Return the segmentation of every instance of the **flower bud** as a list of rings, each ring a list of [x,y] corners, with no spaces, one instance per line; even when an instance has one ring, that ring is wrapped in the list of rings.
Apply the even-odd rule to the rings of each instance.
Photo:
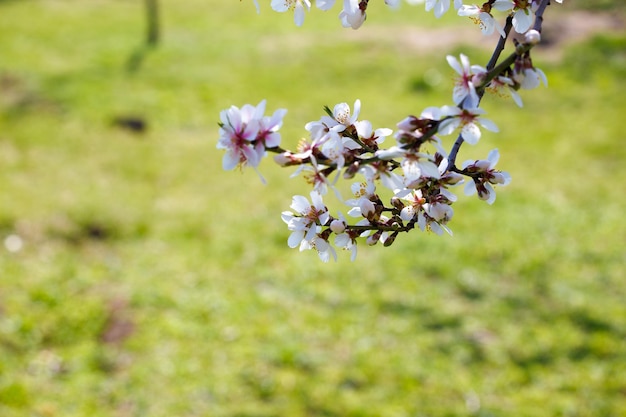
[[[389,236],[385,239],[383,243],[384,247],[388,247],[392,245],[398,235],[398,232],[395,232]]]
[[[361,210],[362,215],[367,218],[375,212],[375,207],[373,202],[367,199],[363,198],[362,198],[359,205]]]
[[[477,86],[482,84],[484,81],[487,73],[485,72],[481,72],[472,76],[472,83]]]
[[[347,180],[354,178],[354,177],[360,168],[360,162],[356,161],[353,163],[344,171],[343,178]]]
[[[492,172],[492,178],[488,181],[493,184],[497,184],[506,185],[511,182],[511,175],[506,172]]]
[[[346,224],[342,220],[336,219],[331,222],[330,226],[330,230],[336,234],[340,234],[344,232],[346,227]]]
[[[402,210],[405,206],[405,205],[401,200],[400,198],[393,196],[390,201],[392,206],[397,209],[400,210]]]
[[[281,153],[274,156],[274,161],[279,165],[283,167],[293,164],[295,162],[301,162],[301,158],[296,158],[293,154],[287,151],[282,153]]]
[[[525,42],[528,44],[534,45],[538,44],[541,40],[541,36],[539,32],[536,30],[532,29],[525,33]]]
[[[450,185],[454,185],[459,183],[463,181],[464,179],[463,175],[459,174],[455,172],[448,172],[445,176],[444,178],[446,183]]]
[[[415,130],[417,127],[417,118],[414,116],[408,116],[397,124],[397,126],[399,130],[408,131]]]
[[[489,170],[491,166],[491,162],[487,160],[479,160],[475,162],[474,165],[476,167],[477,171],[484,172],[485,172]]]
[[[452,217],[452,209],[449,205],[443,204],[430,204],[426,203],[424,207],[425,212],[432,218],[437,221],[445,220]]]
[[[389,148],[384,150],[380,150],[376,151],[375,156],[382,160],[389,160],[397,158],[405,155],[406,151],[403,149],[397,146],[393,146]]]
[[[373,234],[369,236],[368,237],[366,240],[367,245],[373,246],[374,245],[380,240],[383,233],[383,231],[382,230],[378,230]]]

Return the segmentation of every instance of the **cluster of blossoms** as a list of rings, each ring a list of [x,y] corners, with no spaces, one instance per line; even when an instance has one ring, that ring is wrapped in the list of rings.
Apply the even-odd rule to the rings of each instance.
[[[448,225],[454,214],[452,205],[458,200],[452,189],[465,182],[464,192],[492,204],[496,200],[495,185],[506,186],[511,180],[510,175],[495,168],[499,158],[498,149],[491,150],[486,159],[465,161],[459,168],[456,164],[456,157],[463,143],[474,145],[481,139],[483,129],[498,133],[497,125],[484,117],[485,112],[479,105],[486,91],[509,96],[520,108],[523,104],[517,90],[535,88],[542,82],[547,85],[545,75],[531,63],[530,50],[540,41],[541,17],[550,0],[489,0],[481,6],[466,6],[455,0],[453,5],[460,15],[478,19],[485,34],[493,27],[502,35],[487,67],[471,65],[468,56],[447,56],[448,63],[457,74],[451,97],[453,105],[426,108],[417,116],[409,116],[398,123],[396,133],[387,128],[375,129],[368,120],[360,120],[361,102],[357,99],[352,107],[346,103],[337,104],[318,120],[305,124],[308,138],[301,140],[295,151],[282,149],[279,131],[287,110],[280,109],[265,117],[265,100],[256,106],[247,104],[240,108],[234,106],[220,113],[220,136],[217,147],[226,151],[223,161],[224,169],[251,166],[256,169],[262,157],[268,152],[275,153],[274,161],[283,167],[297,166],[294,176],[302,173],[313,188],[308,198],[300,195],[292,197],[291,211],[283,211],[282,218],[290,232],[288,246],[302,250],[315,249],[324,262],[337,257],[335,248],[350,250],[353,261],[356,256],[358,243],[391,245],[399,234],[417,229],[438,234],[452,233]],[[280,12],[295,8],[297,24],[302,23],[304,9],[311,8],[308,0],[272,0],[272,7]],[[348,206],[347,215],[355,219],[351,224],[341,212],[332,215],[323,200],[331,188],[340,200]],[[515,42],[515,52],[498,62],[508,35],[513,28],[525,32],[524,42]],[[362,13],[361,25],[369,0],[345,0],[341,16],[343,22],[355,22],[347,11],[355,4]],[[450,8],[450,0],[426,0],[426,9],[440,16]],[[339,179],[352,180],[352,198],[344,201],[335,185]],[[506,11],[508,15],[506,24],[501,27],[489,21],[492,9]],[[440,138],[457,132],[457,137],[448,152]],[[334,0],[317,0],[316,5],[325,11],[334,5]],[[384,150],[380,145],[392,134],[397,143]],[[388,5],[396,6],[399,1],[386,1]]]
[[[496,30],[502,37],[506,37],[503,28],[492,15],[493,10],[509,14],[512,18],[513,27],[517,33],[524,33],[528,31],[534,22],[535,12],[541,4],[541,0],[487,0],[480,6],[475,4],[465,5],[462,0],[453,0],[453,7],[459,16],[468,17],[478,24],[484,34],[491,34]],[[357,29],[362,26],[367,16],[366,12],[370,0],[343,0],[343,6],[339,18],[343,26],[347,28]],[[295,24],[300,27],[304,22],[305,14],[312,8],[311,0],[271,0],[271,8],[278,12],[284,12],[293,11]],[[408,3],[414,5],[424,3],[426,11],[433,11],[435,16],[440,19],[450,8],[451,4],[450,0],[407,0]],[[335,0],[315,0],[316,7],[321,10],[328,11],[335,5]],[[401,0],[384,0],[385,4],[394,8],[400,5]],[[260,12],[259,0],[253,0],[258,12]],[[560,4],[564,0],[554,0]]]

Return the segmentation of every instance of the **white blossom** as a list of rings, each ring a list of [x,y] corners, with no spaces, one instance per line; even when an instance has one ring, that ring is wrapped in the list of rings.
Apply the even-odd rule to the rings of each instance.
[[[498,132],[499,130],[495,124],[490,120],[479,116],[487,112],[477,107],[461,109],[453,106],[443,106],[442,113],[448,117],[441,122],[438,130],[440,134],[445,135],[451,134],[459,127],[461,127],[461,135],[466,142],[472,145],[476,144],[479,140],[481,136],[479,125],[493,132]]]
[[[323,226],[330,220],[330,216],[326,207],[323,202],[322,197],[317,191],[310,192],[311,204],[306,197],[298,195],[293,197],[291,207],[296,212],[286,211],[282,212],[281,218],[287,224],[288,228],[292,232],[288,240],[288,246],[294,248],[302,243],[302,241],[312,241],[316,236],[318,226]]]
[[[341,21],[343,27],[350,27],[356,30],[362,25],[366,18],[366,12],[360,8],[360,0],[344,0],[344,6],[342,11],[340,12],[339,17]]]
[[[493,204],[496,198],[496,194],[492,185],[498,184],[504,186],[508,185],[512,179],[507,172],[498,171],[494,169],[499,159],[499,151],[495,149],[488,154],[487,160],[464,161],[462,168],[473,175],[473,181],[468,181],[465,187],[464,191],[466,195],[470,195],[477,193],[479,198],[485,201],[489,204]]]

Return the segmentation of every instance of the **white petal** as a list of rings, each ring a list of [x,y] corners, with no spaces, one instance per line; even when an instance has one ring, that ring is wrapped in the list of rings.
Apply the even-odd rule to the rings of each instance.
[[[448,63],[459,75],[463,75],[463,69],[456,57],[449,55],[446,58]]]
[[[494,122],[488,119],[482,118],[477,118],[477,121],[486,129],[493,132],[499,132],[499,128],[496,126]]]
[[[462,127],[461,135],[466,142],[471,145],[475,145],[479,140],[481,136],[481,132],[479,128],[475,123],[469,123]]]
[[[294,195],[292,199],[292,203],[290,207],[298,213],[301,214],[305,214],[309,209],[311,205],[310,204],[306,197],[298,195]]]
[[[495,202],[496,198],[496,193],[492,186],[488,183],[486,183],[485,186],[488,192],[488,197],[486,200],[487,203],[491,205],[492,204]]]
[[[322,10],[328,10],[332,8],[334,6],[335,0],[316,0],[316,7]]]
[[[278,12],[284,12],[288,10],[289,9],[289,5],[287,1],[285,0],[272,0],[271,5],[272,9]]]
[[[304,237],[304,232],[303,230],[300,230],[292,232],[288,239],[288,245],[290,248],[294,248],[298,246],[301,242]]]
[[[475,184],[473,180],[467,182],[464,188],[464,191],[465,195],[470,196],[476,193],[476,189]]]
[[[500,156],[497,148],[490,151],[487,158],[490,164],[489,168],[492,169],[494,168],[498,161]]]
[[[239,163],[240,160],[238,152],[236,152],[232,150],[228,150],[225,154],[222,161],[223,169],[226,170],[231,170],[235,168]]]
[[[517,33],[522,34],[529,30],[533,22],[534,14],[530,9],[521,9],[516,11],[513,18],[513,25]]]
[[[433,178],[439,178],[440,176],[438,166],[433,163],[429,161],[420,161],[419,164],[421,171],[421,175],[426,177]]]
[[[478,6],[474,5],[462,5],[458,10],[457,14],[460,16],[474,16],[479,14],[480,13],[480,9]]]
[[[459,126],[461,122],[458,118],[451,118],[443,120],[439,125],[438,128],[438,133],[441,135],[448,135],[452,133]]]
[[[305,12],[304,8],[300,2],[297,2],[295,8],[294,17],[294,21],[297,26],[302,26],[305,16]]]
[[[361,101],[358,99],[357,99],[354,104],[353,114],[351,118],[350,117],[351,123],[352,124],[354,124],[356,121],[360,113],[361,107]]]

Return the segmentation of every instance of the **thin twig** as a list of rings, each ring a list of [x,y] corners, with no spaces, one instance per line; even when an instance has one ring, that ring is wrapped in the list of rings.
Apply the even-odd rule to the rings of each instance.
[[[481,101],[488,83],[512,65],[518,57],[529,51],[535,46],[534,44],[524,43],[517,45],[516,50],[496,66],[497,61],[504,48],[504,45],[512,27],[512,17],[508,16],[504,29],[506,37],[501,37],[486,68],[487,72],[482,80],[481,85],[476,87],[479,100],[477,106]],[[458,153],[464,141],[463,137],[459,134],[450,152],[448,159],[448,171],[460,172],[455,164]],[[542,0],[535,14],[536,17],[533,29],[541,32],[543,20],[543,14],[550,3],[550,0]]]

